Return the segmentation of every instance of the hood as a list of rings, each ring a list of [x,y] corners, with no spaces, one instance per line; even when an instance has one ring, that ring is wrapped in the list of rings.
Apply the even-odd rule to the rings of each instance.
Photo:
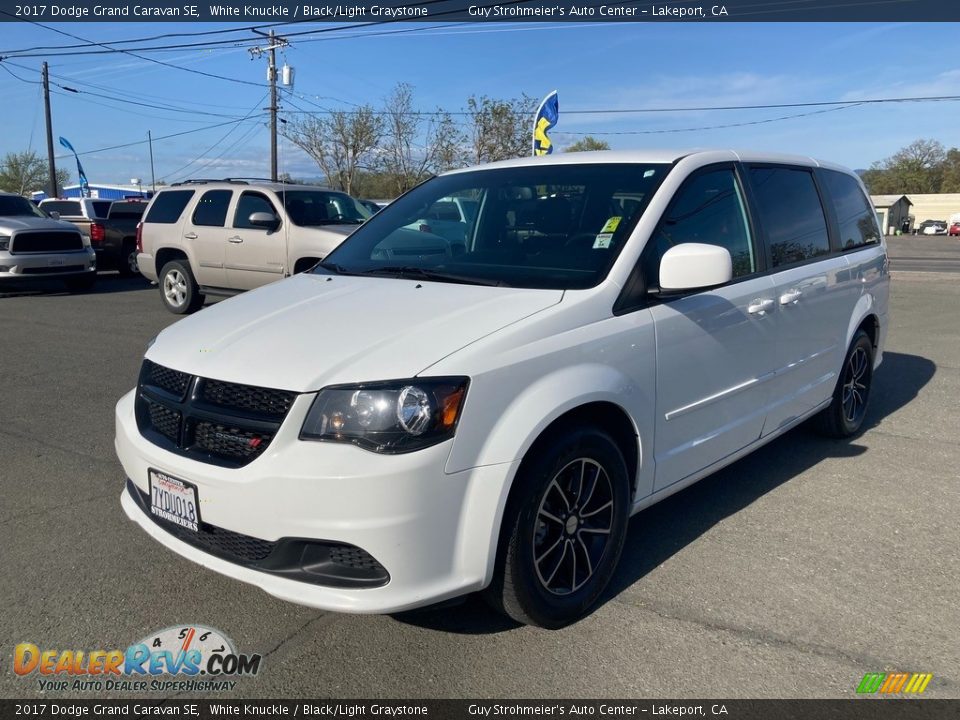
[[[444,357],[493,332],[558,303],[564,294],[559,290],[516,289],[385,278],[301,274],[216,304],[164,330],[147,353],[148,359],[171,368],[214,379],[301,392],[313,391],[329,384],[410,378]]]
[[[47,218],[24,216],[4,216],[0,218],[0,228],[6,231],[33,230],[72,230],[76,232],[77,228],[69,222]]]

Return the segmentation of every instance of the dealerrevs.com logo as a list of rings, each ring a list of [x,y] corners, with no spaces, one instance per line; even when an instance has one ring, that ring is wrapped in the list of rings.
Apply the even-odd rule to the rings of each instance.
[[[171,626],[152,634],[122,650],[42,649],[34,643],[24,642],[15,646],[13,669],[18,676],[35,678],[40,691],[151,692],[184,691],[188,692],[233,690],[239,678],[253,676],[260,671],[262,658],[261,654],[239,654],[230,640],[218,630],[198,625]]]

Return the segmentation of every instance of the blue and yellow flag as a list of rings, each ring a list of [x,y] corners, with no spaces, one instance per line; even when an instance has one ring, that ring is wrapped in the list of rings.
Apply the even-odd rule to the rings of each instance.
[[[557,123],[559,118],[559,107],[558,94],[556,90],[545,97],[538,110],[535,117],[533,132],[532,152],[534,156],[550,155],[553,151],[553,145],[547,134]]]

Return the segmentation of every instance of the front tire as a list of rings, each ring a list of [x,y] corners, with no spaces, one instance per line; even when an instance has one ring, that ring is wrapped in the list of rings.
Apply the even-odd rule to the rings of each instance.
[[[161,271],[159,282],[162,300],[166,308],[174,314],[185,314],[194,312],[202,306],[204,297],[201,293],[187,262],[183,260],[174,260],[165,264]]]
[[[624,458],[613,439],[599,428],[574,428],[555,434],[537,446],[522,467],[504,517],[494,577],[484,595],[494,607],[520,623],[554,629],[562,627],[586,615],[610,581],[623,548],[629,516],[629,478]]]
[[[862,330],[858,330],[848,350],[833,396],[831,404],[818,415],[819,429],[825,435],[836,438],[846,438],[857,434],[861,429],[865,418],[872,385],[874,358],[874,348],[870,337]]]

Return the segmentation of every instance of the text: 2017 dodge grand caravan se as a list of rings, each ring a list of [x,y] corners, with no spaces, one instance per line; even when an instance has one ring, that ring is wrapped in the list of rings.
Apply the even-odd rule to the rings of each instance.
[[[160,543],[192,560],[293,602],[347,612],[395,612],[479,590],[512,618],[554,628],[584,615],[604,589],[619,559],[629,516],[719,469],[815,414],[828,434],[847,437],[860,430],[887,329],[888,271],[885,247],[862,184],[844,168],[800,157],[722,151],[573,153],[449,172],[413,189],[368,221],[314,270],[215,306],[162,332],[146,353],[137,388],[121,399],[116,410],[116,448],[128,479],[121,501],[126,513]],[[409,226],[440,198],[464,197],[478,203],[461,243]]]

